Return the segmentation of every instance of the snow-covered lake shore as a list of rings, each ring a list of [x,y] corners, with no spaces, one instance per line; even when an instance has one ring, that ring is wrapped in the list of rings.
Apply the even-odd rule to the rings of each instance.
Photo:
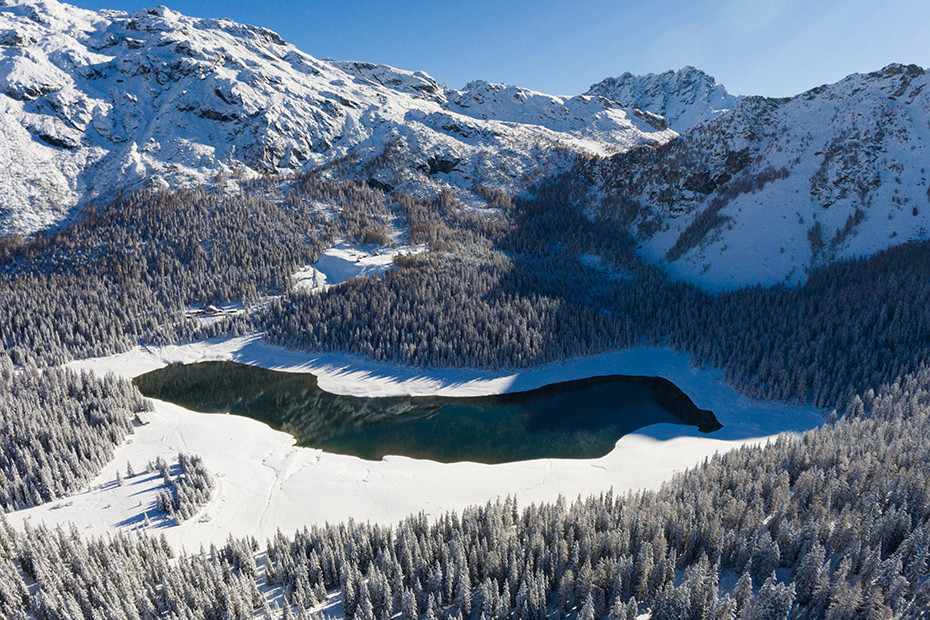
[[[722,371],[690,367],[689,356],[663,349],[643,347],[546,365],[529,370],[412,369],[340,353],[314,354],[294,352],[267,345],[255,336],[160,347],[139,347],[120,355],[72,362],[69,367],[131,378],[171,363],[229,360],[281,371],[314,373],[322,389],[338,394],[374,396],[419,395],[471,396],[526,390],[551,383],[607,374],[662,376],[677,384],[700,408],[712,410],[724,428],[707,435],[690,426],[665,424],[651,426],[621,438],[608,456],[589,460],[544,459],[497,465],[466,463],[444,464],[392,455],[376,462],[295,446],[293,437],[253,420],[236,416],[196,413],[166,402],[155,401],[155,412],[142,415],[145,423],[118,448],[115,457],[86,492],[6,516],[14,525],[44,521],[50,525],[73,522],[83,533],[94,534],[140,526],[147,511],[154,517],[153,503],[161,481],[157,476],[139,475],[115,485],[116,471],[124,473],[128,461],[137,472],[158,455],[172,461],[180,451],[199,454],[218,482],[211,502],[195,517],[175,527],[151,527],[154,533],[164,533],[172,544],[194,550],[202,543],[221,543],[229,536],[256,535],[260,540],[280,530],[287,533],[314,523],[358,520],[391,523],[419,510],[434,515],[514,493],[522,504],[603,492],[657,488],[676,472],[700,464],[707,456],[748,444],[763,443],[781,432],[801,432],[823,423],[823,411],[744,398],[722,380]]]

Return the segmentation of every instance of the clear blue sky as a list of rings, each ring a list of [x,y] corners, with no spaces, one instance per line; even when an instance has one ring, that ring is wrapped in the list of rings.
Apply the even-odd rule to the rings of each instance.
[[[656,0],[645,2],[614,0],[471,0],[457,1],[319,0],[311,2],[278,2],[268,0],[75,0],[71,3],[87,8],[137,9],[163,2],[182,13],[203,17],[225,17],[270,28],[314,57],[369,61],[425,71],[453,87],[460,87],[473,78],[515,84],[553,94],[577,94],[604,77],[630,71],[634,73],[657,72],[690,64],[711,73],[733,93],[787,96],[824,83],[837,81],[849,73],[876,70],[893,61],[930,66],[930,0]]]

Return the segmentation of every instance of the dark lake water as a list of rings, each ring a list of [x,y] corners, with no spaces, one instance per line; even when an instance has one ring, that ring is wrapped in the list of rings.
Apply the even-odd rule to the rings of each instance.
[[[293,435],[300,445],[377,461],[385,455],[402,455],[445,462],[469,461],[499,463],[541,458],[597,458],[610,452],[620,437],[648,425],[659,423],[690,424],[707,433],[721,427],[711,411],[701,410],[676,386],[663,378],[613,375],[556,383],[535,390],[483,397],[394,397],[366,398],[336,395],[320,390],[313,374],[277,372],[231,362],[208,362],[182,365],[177,363],[137,377],[134,381],[144,395],[202,412],[227,412],[256,419]]]

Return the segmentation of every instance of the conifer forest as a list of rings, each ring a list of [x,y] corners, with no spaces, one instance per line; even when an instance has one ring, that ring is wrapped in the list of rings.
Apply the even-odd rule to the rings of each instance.
[[[84,10],[51,0],[0,0],[0,145],[0,345],[0,619],[596,620],[930,618],[930,104],[929,73],[915,65],[891,65],[788,97],[735,96],[698,68],[609,78],[570,98],[476,80],[457,90],[425,74],[368,63],[314,59],[267,29],[187,16],[164,7],[133,12]],[[475,472],[474,487],[549,464],[432,463],[393,453],[384,459],[404,470],[406,488],[371,462],[349,496],[333,489],[349,472],[258,421],[145,397],[134,378],[167,364],[230,360],[290,372],[324,368],[313,387],[342,386],[361,403],[384,396],[486,396],[473,386],[514,377],[553,377],[577,360],[602,360],[625,350],[686,357],[684,400],[705,414],[699,378],[712,374],[739,405],[740,440],[667,424],[691,444],[646,427],[635,431],[640,443],[617,443],[613,459],[580,463],[576,471],[637,466],[636,445],[658,454],[700,444],[706,452],[662,479],[584,494],[567,487],[527,502],[518,490],[449,509],[418,475],[429,470]],[[366,506],[344,522],[310,518],[277,500],[285,481],[306,463],[330,472],[299,492],[306,505]],[[186,444],[185,428],[250,428],[216,449],[267,476],[238,477]],[[377,500],[365,505],[365,486],[397,484],[404,519],[384,519]],[[240,341],[291,363],[202,353]],[[818,420],[801,431],[764,419],[774,407]],[[263,503],[259,518],[223,532],[231,512]],[[283,464],[257,450],[258,437],[283,444]],[[68,521],[93,505],[92,527]],[[599,365],[584,378],[622,373]],[[583,417],[565,404],[559,420]],[[230,489],[251,499],[236,505]]]

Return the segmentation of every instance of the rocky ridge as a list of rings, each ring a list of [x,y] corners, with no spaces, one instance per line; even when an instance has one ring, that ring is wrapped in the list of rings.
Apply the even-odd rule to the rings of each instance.
[[[264,174],[289,174],[349,157],[361,163],[381,155],[389,144],[394,164],[388,172],[374,170],[377,183],[414,192],[430,192],[445,184],[467,189],[479,184],[517,191],[534,179],[570,165],[575,153],[613,154],[643,144],[661,144],[676,136],[653,117],[600,97],[560,98],[506,86],[474,82],[460,92],[439,84],[428,75],[364,63],[322,61],[305,54],[269,30],[222,19],[195,19],[162,7],[130,13],[83,10],[51,0],[0,0],[0,162],[11,172],[0,177],[0,234],[35,232],[64,219],[74,206],[140,187],[177,187],[210,183],[221,186]]]
[[[711,76],[696,68],[688,66],[676,71],[667,71],[660,74],[649,74],[638,76],[627,72],[617,77],[611,77],[591,86],[586,95],[604,97],[633,108],[645,110],[665,117],[676,132],[683,133],[703,123],[718,117],[735,107],[742,97],[731,94]]]
[[[858,74],[789,98],[746,97],[733,110],[683,133],[679,138],[659,146],[639,148],[605,159],[590,159],[577,165],[597,189],[591,199],[599,216],[619,218],[633,227],[649,258],[666,264],[673,273],[717,290],[755,284],[797,283],[805,280],[811,268],[841,258],[864,256],[907,241],[927,239],[930,228],[930,157],[930,76],[918,66],[896,64],[872,73]]]

